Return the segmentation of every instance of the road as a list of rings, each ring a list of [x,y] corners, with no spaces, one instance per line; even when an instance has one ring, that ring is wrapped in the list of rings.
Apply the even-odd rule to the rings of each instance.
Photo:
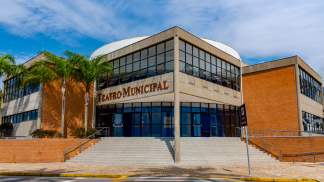
[[[148,181],[152,182],[156,181],[157,182],[169,182],[173,181],[178,182],[184,182],[188,181],[191,182],[195,181],[204,182],[225,182],[242,181],[237,179],[233,179],[213,178],[208,178],[186,177],[132,177],[110,178],[97,178],[75,177],[52,177],[30,176],[0,176],[0,182],[17,182],[15,181],[24,182],[98,182],[123,181],[123,182],[127,181],[148,182]]]

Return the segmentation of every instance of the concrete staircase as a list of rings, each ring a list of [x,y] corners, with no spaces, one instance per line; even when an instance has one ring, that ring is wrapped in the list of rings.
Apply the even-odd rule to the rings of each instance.
[[[239,164],[247,164],[247,156],[246,143],[238,138],[236,137],[209,137],[204,138],[200,137],[201,138],[181,138],[181,145],[180,149],[181,163],[183,165],[216,165]],[[279,161],[263,152],[249,145],[250,160],[251,164],[262,163],[268,163],[279,162]]]
[[[99,164],[122,165],[214,165],[237,164],[247,164],[246,144],[238,138],[220,137],[181,138],[180,152],[181,162],[176,164],[174,161],[173,138],[162,138],[146,137],[148,138],[132,137],[128,138],[124,137],[112,137],[108,138],[104,138],[98,143],[67,161],[70,163],[84,163]],[[279,161],[253,147],[249,145],[250,157],[251,163],[270,163],[277,162]]]
[[[169,138],[163,137],[164,138],[144,137],[107,137],[93,146],[67,161],[67,162],[99,164],[124,165],[173,165],[174,163],[173,154],[174,156],[174,151],[172,146],[173,138]]]

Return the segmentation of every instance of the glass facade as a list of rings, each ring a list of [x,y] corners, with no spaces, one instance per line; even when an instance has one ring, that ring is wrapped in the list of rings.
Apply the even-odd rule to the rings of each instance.
[[[106,73],[102,74],[98,82],[97,89],[100,90],[105,88],[143,79],[170,72],[174,71],[174,65],[173,61],[174,57],[174,50],[173,52],[174,44],[173,39],[159,44],[123,57],[122,58],[111,61],[113,65],[114,69],[112,74],[110,76]]]
[[[321,83],[317,81],[310,75],[305,71],[299,67],[300,86],[300,92],[306,96],[321,104],[322,104],[322,94],[321,87],[322,87]]]
[[[304,131],[315,131],[323,132],[324,128],[324,122],[322,118],[318,116],[302,111],[302,117],[303,121]]]
[[[18,123],[26,121],[35,120],[39,119],[38,118],[38,110],[32,110],[34,111],[30,111],[26,112],[13,115],[2,117],[2,123]]]
[[[239,82],[240,84],[240,72],[239,68],[204,51],[184,41],[180,40],[179,45],[179,50],[180,48],[179,55],[179,71],[217,84],[239,91],[240,91]]]
[[[31,85],[27,83],[25,86],[21,87],[20,79],[19,79],[16,77],[14,77],[4,82],[4,87],[3,100],[4,103],[22,97],[36,92],[39,91],[39,84],[35,84]],[[22,78],[22,75],[21,76]]]
[[[110,136],[141,137],[173,137],[174,121],[173,102],[140,102],[138,103],[110,104],[111,105],[96,106],[96,128],[105,127],[110,127]],[[182,102],[180,105],[180,127],[181,137],[231,137],[240,136],[239,131],[235,130],[235,127],[240,127],[239,115],[239,111],[238,107],[228,105],[205,103],[198,103]]]

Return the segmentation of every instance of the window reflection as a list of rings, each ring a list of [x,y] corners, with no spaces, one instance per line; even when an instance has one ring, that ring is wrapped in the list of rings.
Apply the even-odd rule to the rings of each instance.
[[[106,73],[101,75],[97,82],[97,88],[98,90],[130,82],[137,80],[143,79],[157,75],[166,73],[174,71],[174,62],[173,64],[174,50],[173,52],[174,43],[173,39],[168,41],[167,41],[143,50],[134,53],[125,57],[112,61],[114,68],[113,72],[110,76]]]
[[[231,64],[213,56],[206,52],[197,48],[186,42],[180,40],[180,44],[182,47],[179,52],[179,59],[180,61],[179,66],[179,71],[215,83],[235,90],[240,91],[239,82],[239,68]]]

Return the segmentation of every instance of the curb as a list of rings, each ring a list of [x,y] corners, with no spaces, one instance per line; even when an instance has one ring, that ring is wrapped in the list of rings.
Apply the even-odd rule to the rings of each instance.
[[[0,172],[0,175],[19,176],[38,176],[57,177],[98,177],[115,178],[119,178],[123,176],[127,176],[128,175],[114,174],[86,174],[78,173],[80,174],[70,173],[47,173],[27,172]],[[224,177],[222,178],[231,179],[241,179],[244,181],[259,181],[276,182],[280,181],[285,182],[319,182],[318,180],[312,179],[300,179],[280,178],[265,178],[245,177]],[[135,177],[146,176],[150,176],[148,175],[131,175],[130,176]],[[205,177],[217,177],[215,176],[202,176]],[[151,175],[154,176],[160,176],[158,175]]]
[[[276,182],[280,181],[287,182],[319,182],[318,180],[314,179],[299,179],[283,178],[262,178],[246,177],[238,177],[244,181],[259,181]]]

